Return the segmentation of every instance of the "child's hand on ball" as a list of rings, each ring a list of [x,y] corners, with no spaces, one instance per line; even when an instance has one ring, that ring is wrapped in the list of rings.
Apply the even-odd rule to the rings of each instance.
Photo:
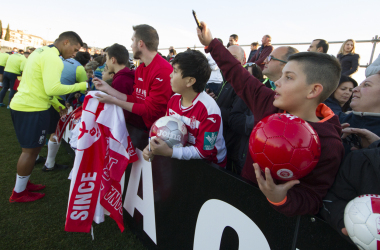
[[[289,181],[283,184],[276,185],[274,182],[270,172],[269,168],[265,168],[265,180],[261,173],[261,169],[257,163],[254,163],[253,166],[255,170],[255,173],[258,184],[260,189],[264,194],[267,198],[267,199],[273,203],[279,203],[283,201],[287,195],[287,191],[293,187],[295,185],[300,183],[300,181],[299,180],[295,180]]]
[[[173,149],[168,146],[164,141],[159,138],[155,137],[156,138],[152,138],[150,143],[151,147],[151,150],[154,155],[159,155],[171,157],[173,153]]]

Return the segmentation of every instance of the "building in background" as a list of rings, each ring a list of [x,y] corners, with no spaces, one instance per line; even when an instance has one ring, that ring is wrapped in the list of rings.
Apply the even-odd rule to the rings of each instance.
[[[10,30],[10,37],[9,41],[0,40],[0,47],[6,47],[11,48],[16,47],[19,49],[23,49],[25,50],[30,47],[34,47],[36,48],[44,46],[53,43],[53,41],[48,41],[38,36],[27,34],[23,31],[21,30]],[[6,32],[6,28],[3,28],[3,34],[7,33]]]

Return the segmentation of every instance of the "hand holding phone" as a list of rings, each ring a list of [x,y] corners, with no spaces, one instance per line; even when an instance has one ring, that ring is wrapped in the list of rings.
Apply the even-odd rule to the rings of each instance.
[[[207,27],[206,23],[202,22],[201,24],[198,20],[195,12],[193,10],[193,13],[195,20],[197,24],[197,34],[200,41],[204,46],[208,46],[211,42],[213,39],[212,35],[210,31]]]
[[[199,29],[202,31],[202,27],[200,23],[194,10],[192,10],[193,15],[196,23]]]

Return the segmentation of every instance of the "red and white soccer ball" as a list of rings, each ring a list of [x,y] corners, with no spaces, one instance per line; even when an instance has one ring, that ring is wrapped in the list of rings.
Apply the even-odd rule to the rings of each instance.
[[[350,201],[346,206],[344,213],[344,223],[347,231],[352,241],[357,245],[359,249],[366,250],[380,250],[380,195],[362,195]]]
[[[259,165],[263,171],[269,167],[273,178],[280,180],[284,180],[288,181],[302,178],[313,170],[317,163],[320,157],[321,150],[319,138],[314,129],[306,122],[299,117],[283,113],[268,116],[261,120],[254,128],[251,134],[249,142],[249,150],[253,161]]]
[[[152,126],[149,135],[152,138],[156,136],[166,142],[168,146],[172,148],[175,147],[183,147],[188,140],[188,134],[186,126],[182,121],[178,119],[171,116],[164,116],[157,120]]]

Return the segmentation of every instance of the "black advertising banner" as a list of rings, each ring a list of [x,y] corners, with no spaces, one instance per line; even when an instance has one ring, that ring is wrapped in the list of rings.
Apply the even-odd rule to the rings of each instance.
[[[128,130],[139,157],[139,161],[129,165],[126,171],[123,201],[125,225],[130,227],[149,249],[192,249],[196,250],[213,249],[297,249],[303,250],[322,249],[357,249],[346,241],[325,222],[313,216],[287,217],[274,210],[259,189],[215,165],[211,165],[201,160],[182,161],[165,157],[156,156],[151,163],[142,159],[141,152],[148,143],[148,133],[128,125]]]

